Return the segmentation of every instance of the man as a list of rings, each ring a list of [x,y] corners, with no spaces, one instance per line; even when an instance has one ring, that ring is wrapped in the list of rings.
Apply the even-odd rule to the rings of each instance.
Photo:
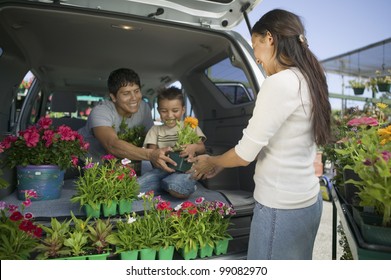
[[[88,157],[92,157],[94,162],[100,161],[102,156],[110,153],[120,159],[125,158],[132,160],[148,160],[155,166],[169,172],[175,171],[168,167],[166,161],[175,165],[175,162],[164,154],[170,150],[167,148],[154,150],[137,147],[125,141],[119,139],[117,135],[123,117],[128,127],[143,125],[147,131],[152,127],[153,124],[150,107],[142,100],[141,86],[140,79],[137,73],[130,69],[121,68],[111,72],[108,81],[108,88],[111,100],[106,100],[101,102],[93,108],[85,126],[79,129],[79,133],[84,136],[85,140],[90,143],[89,153]]]

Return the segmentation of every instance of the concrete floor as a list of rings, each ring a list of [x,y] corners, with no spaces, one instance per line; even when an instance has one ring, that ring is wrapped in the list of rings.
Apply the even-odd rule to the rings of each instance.
[[[332,260],[332,202],[323,201],[323,211],[322,215],[321,222],[315,242],[313,254],[313,260]],[[342,254],[342,247],[338,243],[341,235],[337,234],[337,255],[336,259],[339,260]],[[338,215],[337,218],[337,225],[338,223]]]

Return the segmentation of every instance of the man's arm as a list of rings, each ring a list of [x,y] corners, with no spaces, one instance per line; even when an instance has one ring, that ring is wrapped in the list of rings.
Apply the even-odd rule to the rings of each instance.
[[[166,162],[176,165],[174,161],[165,155],[168,149],[156,149],[156,150],[137,147],[125,141],[119,139],[116,132],[112,127],[105,126],[93,127],[93,132],[96,138],[102,145],[108,153],[113,155],[119,158],[127,158],[131,160],[147,160],[151,161],[154,165],[164,170],[170,172],[175,171],[167,166]]]

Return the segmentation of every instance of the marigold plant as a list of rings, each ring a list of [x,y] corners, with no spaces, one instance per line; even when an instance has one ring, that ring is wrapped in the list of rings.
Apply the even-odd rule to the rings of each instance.
[[[200,139],[201,138],[197,135],[196,131],[198,124],[198,119],[193,117],[186,117],[184,121],[182,122],[177,122],[178,132],[178,139],[174,147],[174,151],[178,151],[182,150],[182,146],[188,144],[194,144],[199,143]]]

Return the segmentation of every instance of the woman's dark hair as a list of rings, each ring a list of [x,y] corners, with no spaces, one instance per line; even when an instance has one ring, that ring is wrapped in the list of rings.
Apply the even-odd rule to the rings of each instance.
[[[296,15],[287,11],[279,9],[275,9],[263,15],[253,27],[251,33],[260,35],[264,38],[269,30],[273,38],[275,46],[275,53],[277,61],[283,66],[288,67],[298,67],[303,74],[308,84],[311,95],[312,105],[312,110],[311,115],[313,119],[313,129],[315,142],[319,145],[323,145],[329,142],[331,131],[331,106],[329,100],[327,83],[325,73],[321,65],[313,53],[309,50],[305,34],[305,30],[300,18]]]
[[[180,101],[183,107],[184,105],[185,107],[184,97],[181,90],[178,88],[173,86],[171,87],[162,89],[158,92],[157,99],[158,106],[160,105],[160,101],[163,100],[174,100],[176,99]]]
[[[130,69],[124,68],[120,68],[111,72],[108,79],[107,84],[109,92],[110,93],[116,95],[118,91],[121,87],[125,87],[132,84],[136,84],[137,85],[141,88],[141,84],[140,79],[137,73],[134,71]]]

